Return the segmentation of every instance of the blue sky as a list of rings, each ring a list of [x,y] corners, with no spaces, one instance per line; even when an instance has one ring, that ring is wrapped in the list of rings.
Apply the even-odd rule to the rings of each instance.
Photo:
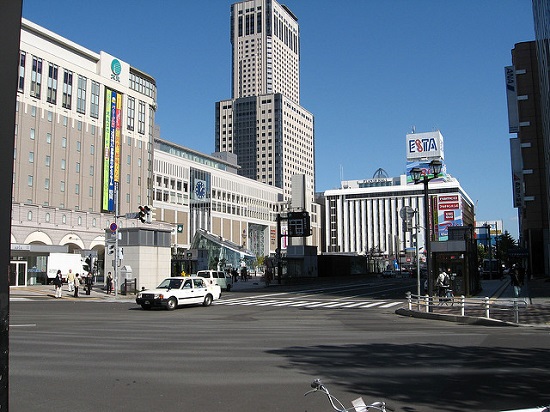
[[[283,2],[298,16],[301,32],[301,105],[315,115],[316,173],[316,191],[339,188],[340,177],[346,180],[371,178],[378,168],[384,168],[391,177],[405,173],[406,159],[405,135],[415,126],[417,132],[440,130],[445,139],[445,159],[448,172],[459,180],[476,205],[477,220],[503,220],[505,228],[517,239],[517,211],[512,207],[511,178],[504,73],[504,66],[511,64],[511,51],[515,43],[534,40],[531,2],[527,0],[387,0],[381,1],[290,0]],[[163,138],[208,154],[214,151],[214,106],[216,101],[231,98],[231,47],[229,37],[229,15],[231,0],[165,0],[157,2],[133,0],[78,2],[71,0],[24,0],[22,16],[95,52],[104,51],[153,76],[158,86],[158,109],[156,117]]]

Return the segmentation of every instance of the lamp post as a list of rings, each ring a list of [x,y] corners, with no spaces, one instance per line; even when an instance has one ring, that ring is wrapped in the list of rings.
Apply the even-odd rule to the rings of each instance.
[[[429,210],[428,183],[435,178],[437,178],[441,171],[442,167],[442,162],[438,160],[432,160],[429,165],[429,169],[428,173],[423,173],[423,170],[417,167],[411,169],[410,173],[415,184],[423,183],[424,195],[424,220],[425,238],[426,260],[428,287],[428,295],[433,296],[433,285],[431,265],[431,247],[430,243],[431,239],[430,233]]]

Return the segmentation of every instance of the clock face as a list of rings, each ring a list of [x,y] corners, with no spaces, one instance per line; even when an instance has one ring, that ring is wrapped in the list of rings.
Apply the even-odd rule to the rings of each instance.
[[[206,193],[206,189],[205,185],[203,181],[198,181],[195,186],[195,193],[197,197],[197,198],[202,199],[205,197]]]

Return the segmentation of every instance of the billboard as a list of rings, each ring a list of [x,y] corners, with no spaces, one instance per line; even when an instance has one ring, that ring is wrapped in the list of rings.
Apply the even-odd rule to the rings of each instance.
[[[407,162],[406,169],[406,174],[407,184],[414,184],[411,174],[411,170],[416,167],[421,169],[423,175],[427,175],[429,178],[433,178],[433,174],[430,173],[430,166],[429,161],[415,161],[411,162]],[[446,165],[443,163],[441,171],[437,178],[432,180],[434,182],[441,182],[445,181],[446,171]]]
[[[517,92],[515,71],[514,66],[506,66],[505,69],[506,91],[507,99],[508,113],[509,129],[509,133],[517,133],[519,130],[519,118],[517,100]]]
[[[513,207],[518,208],[522,207],[523,203],[523,163],[521,153],[521,144],[519,138],[511,138],[510,141],[511,165],[512,171],[512,183],[513,203]]]
[[[118,92],[106,88],[105,93],[104,141],[103,176],[102,201],[102,209],[106,211],[115,212],[115,186],[120,182],[120,160],[121,140],[122,94]]]
[[[451,226],[462,226],[463,222],[461,202],[461,196],[457,193],[452,193],[448,194],[444,194],[434,197],[436,204],[434,208],[436,211],[435,215],[436,221],[437,233],[436,240],[440,241],[444,241],[448,240],[448,228]]]
[[[439,131],[433,131],[435,132],[416,133],[406,134],[407,156],[407,161],[412,161],[420,159],[433,159],[435,158],[443,160],[444,158],[443,137]]]

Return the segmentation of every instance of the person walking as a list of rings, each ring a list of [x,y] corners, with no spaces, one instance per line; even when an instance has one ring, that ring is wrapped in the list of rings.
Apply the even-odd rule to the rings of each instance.
[[[449,276],[445,270],[446,269],[442,269],[442,271],[438,276],[437,280],[436,281],[436,285],[438,289],[438,295],[440,298],[446,296],[447,288],[448,288],[450,284],[450,280]]]
[[[53,283],[55,287],[55,298],[62,298],[62,277],[61,270],[58,270],[56,276],[53,281]]]
[[[69,271],[67,275],[68,291],[70,293],[74,291],[74,287],[75,283],[74,284],[75,277],[74,272],[73,274],[72,269],[69,269]]]
[[[74,291],[74,297],[77,298],[78,298],[78,291],[80,284],[80,277],[79,273],[75,273],[77,274],[74,277],[73,283]]]
[[[111,294],[113,290],[113,278],[111,273],[109,270],[107,277],[107,294]]]
[[[511,280],[511,285],[513,286],[514,294],[514,298],[518,298],[521,292],[521,288],[523,285],[524,272],[523,272],[521,267],[514,265],[510,274]]]

